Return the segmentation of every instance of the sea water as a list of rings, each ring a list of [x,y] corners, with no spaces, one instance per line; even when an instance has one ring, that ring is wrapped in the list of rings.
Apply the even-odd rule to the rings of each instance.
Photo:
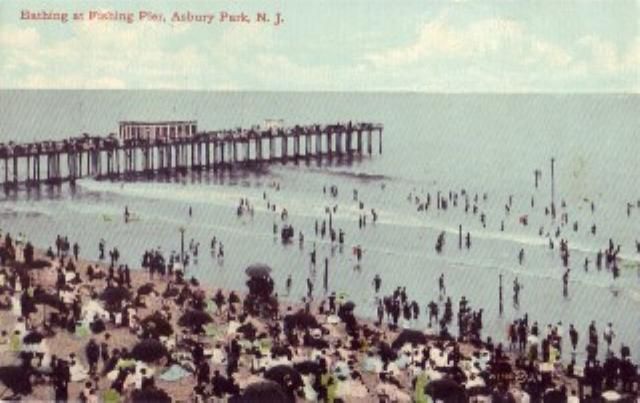
[[[507,323],[528,313],[530,321],[538,321],[541,328],[562,321],[566,333],[571,322],[579,329],[582,347],[589,322],[594,319],[600,330],[611,321],[618,335],[614,348],[624,340],[640,358],[640,272],[634,240],[639,239],[640,208],[634,207],[627,218],[626,205],[638,202],[639,98],[633,95],[456,95],[402,94],[146,92],[106,91],[1,91],[0,96],[0,142],[26,141],[115,132],[119,120],[197,119],[200,131],[256,125],[268,118],[284,119],[286,125],[354,121],[370,121],[384,123],[383,152],[379,156],[376,141],[373,155],[349,161],[318,161],[267,165],[256,171],[236,170],[222,174],[207,172],[156,180],[116,181],[80,180],[74,188],[66,186],[0,196],[0,228],[13,233],[24,232],[38,246],[52,245],[57,233],[79,242],[82,257],[97,258],[100,238],[121,251],[121,262],[139,267],[144,249],[160,248],[163,252],[180,251],[180,227],[185,227],[185,245],[192,239],[200,244],[197,260],[193,256],[186,272],[218,287],[245,289],[244,267],[257,261],[271,265],[278,294],[285,296],[285,278],[293,276],[292,301],[306,295],[306,278],[313,280],[315,299],[324,296],[322,281],[325,257],[329,259],[329,291],[344,292],[356,303],[360,315],[375,316],[374,276],[380,273],[384,295],[404,285],[410,298],[419,302],[423,320],[410,325],[424,329],[427,303],[438,298],[437,277],[444,272],[447,289],[455,307],[464,294],[474,309],[483,308],[484,334],[504,341]],[[551,198],[550,159],[554,157],[556,207],[569,213],[569,225],[562,227],[561,237],[569,240],[571,273],[568,299],[561,294],[563,269],[554,232],[559,223],[543,213]],[[621,246],[621,275],[615,282],[610,271],[595,269],[595,252],[607,247],[609,238]],[[314,235],[314,222],[326,219],[325,208],[338,205],[333,227],[345,230],[345,243],[342,248]],[[435,195],[464,190],[471,196],[478,194],[478,214],[464,212],[464,197],[445,211],[435,209]],[[304,233],[305,243],[284,245],[273,233],[273,223],[281,227],[281,208],[288,209],[287,223]],[[213,235],[224,244],[225,257],[221,260],[210,254],[209,244]],[[235,214],[240,198],[248,198],[255,210],[254,216]],[[471,234],[472,248],[458,248],[458,224]],[[379,220],[359,229],[358,217],[374,208]],[[498,275],[503,275],[505,313],[498,315]],[[423,200],[429,192],[433,201],[428,211],[417,212],[414,196]],[[512,285],[515,278],[523,285],[518,308],[512,304]],[[446,233],[443,251],[438,254],[433,246],[442,230]],[[538,235],[539,227],[554,238],[555,249],[550,251],[547,237]],[[125,225],[123,215],[125,205],[137,219]],[[351,249],[360,244],[365,252],[358,263]],[[311,267],[309,255],[315,244],[317,252],[317,267]],[[535,169],[543,171],[538,189],[533,185]],[[276,207],[278,212],[268,211],[263,192]],[[514,202],[509,213],[503,208],[511,194]],[[525,250],[524,264],[518,264],[518,250]],[[337,198],[328,193],[331,185],[339,187]],[[586,256],[591,261],[588,273],[582,268]],[[522,215],[528,215],[528,226],[518,223]],[[480,212],[486,213],[486,228],[480,223]],[[576,219],[580,223],[577,233],[570,226]],[[598,232],[592,236],[590,226],[596,223]],[[353,190],[358,189],[359,202],[353,200]]]

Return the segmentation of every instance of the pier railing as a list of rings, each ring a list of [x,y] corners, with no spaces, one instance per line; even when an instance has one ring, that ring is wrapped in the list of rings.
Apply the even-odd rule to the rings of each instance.
[[[382,124],[349,122],[326,125],[313,125],[263,129],[257,128],[199,132],[191,136],[182,138],[144,137],[122,140],[112,134],[108,136],[92,136],[87,134],[58,141],[43,141],[28,143],[0,143],[0,179],[5,190],[16,189],[23,183],[27,187],[45,184],[57,184],[85,177],[120,179],[142,174],[153,175],[160,173],[170,174],[192,170],[221,170],[243,165],[296,161],[315,158],[339,158],[373,154],[375,136],[377,138],[378,152],[382,153]]]

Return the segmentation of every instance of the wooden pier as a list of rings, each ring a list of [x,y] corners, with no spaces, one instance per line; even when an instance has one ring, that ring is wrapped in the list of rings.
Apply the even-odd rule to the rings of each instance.
[[[200,132],[185,138],[148,138],[118,139],[115,134],[104,137],[85,135],[58,141],[46,141],[18,144],[14,143],[0,144],[0,179],[5,191],[18,189],[22,185],[28,188],[46,184],[60,184],[67,181],[73,183],[79,178],[90,177],[101,179],[126,179],[141,175],[153,176],[159,174],[171,174],[205,170],[219,171],[245,165],[255,165],[279,162],[283,163],[322,158],[346,158],[373,154],[375,137],[377,137],[378,152],[382,154],[382,139],[383,125],[371,123],[347,123],[342,124],[300,126],[264,129],[258,128]]]

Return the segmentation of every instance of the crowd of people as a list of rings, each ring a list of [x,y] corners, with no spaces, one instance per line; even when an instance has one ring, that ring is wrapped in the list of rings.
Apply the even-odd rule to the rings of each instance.
[[[373,399],[426,402],[436,398],[445,401],[538,401],[560,396],[567,402],[586,389],[591,397],[613,392],[636,396],[637,369],[630,359],[630,348],[623,345],[617,355],[613,350],[615,331],[610,323],[601,332],[607,351],[605,361],[599,361],[599,334],[594,323],[590,326],[587,347],[588,359],[584,368],[561,363],[563,331],[562,322],[542,329],[526,316],[509,326],[508,345],[482,335],[483,309],[474,309],[463,295],[456,309],[445,287],[444,274],[433,282],[438,284],[439,299],[428,303],[423,312],[418,301],[409,297],[404,287],[396,287],[391,295],[380,295],[382,276],[375,276],[372,292],[378,296],[378,322],[361,321],[354,314],[355,304],[332,292],[324,299],[310,295],[300,303],[280,301],[267,268],[258,274],[247,269],[249,292],[245,294],[211,289],[173,269],[148,282],[152,272],[162,272],[165,265],[160,250],[144,251],[141,270],[133,270],[114,259],[100,262],[84,261],[65,248],[56,249],[53,257],[38,254],[30,243],[18,244],[6,233],[2,243],[0,282],[3,295],[10,297],[2,317],[7,329],[0,337],[2,360],[0,379],[17,396],[49,400],[120,401],[128,396],[133,401],[169,401],[175,392],[197,402],[217,397],[249,402],[253,393],[274,395],[274,401],[342,401]],[[422,313],[434,323],[426,331],[414,329]],[[577,329],[569,326],[569,339],[574,352],[579,345]],[[67,351],[51,347],[62,337],[69,339]],[[270,310],[257,309],[250,301],[273,306]]]

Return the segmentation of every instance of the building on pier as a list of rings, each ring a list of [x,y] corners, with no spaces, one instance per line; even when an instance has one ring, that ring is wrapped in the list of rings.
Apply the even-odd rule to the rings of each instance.
[[[284,128],[284,120],[282,119],[276,119],[270,118],[268,119],[264,119],[263,128],[267,130],[273,129],[274,130],[280,129]]]
[[[197,121],[162,121],[154,122],[132,121],[121,121],[119,124],[119,140],[141,139],[152,140],[171,140],[191,137],[197,133]]]

